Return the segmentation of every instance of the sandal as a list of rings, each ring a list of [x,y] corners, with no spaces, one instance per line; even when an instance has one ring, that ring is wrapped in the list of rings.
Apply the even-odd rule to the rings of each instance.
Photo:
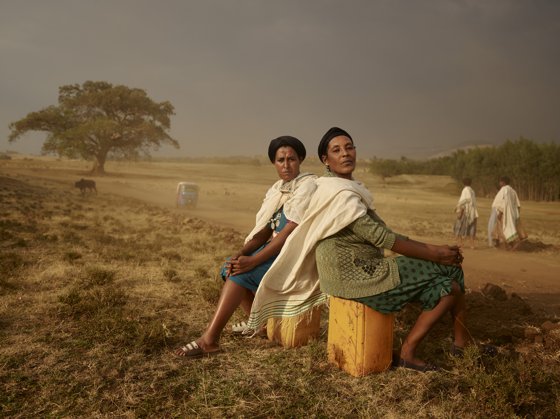
[[[248,328],[248,324],[244,321],[240,322],[232,325],[231,330],[233,334],[240,335],[248,336],[250,337],[254,335],[265,338],[267,337],[267,333],[266,326],[263,326],[257,333],[253,333],[253,330]]]
[[[241,321],[243,322],[236,323],[232,325],[231,329],[232,333],[237,334],[246,334],[247,329],[248,330],[247,324],[245,321]]]
[[[175,353],[178,356],[184,357],[192,359],[198,358],[209,357],[217,354],[221,352],[221,349],[214,350],[210,351],[205,351],[195,342],[197,341],[192,341],[186,345],[176,350]]]
[[[492,357],[496,356],[498,352],[497,347],[487,344],[483,344],[477,346],[479,352],[481,356],[488,356]],[[464,355],[465,348],[457,346],[453,343],[450,349],[450,355],[461,359]]]
[[[442,370],[441,369],[441,368],[433,364],[427,363],[423,365],[417,364],[412,363],[400,358],[398,363],[398,367],[405,368],[421,372],[438,371]]]

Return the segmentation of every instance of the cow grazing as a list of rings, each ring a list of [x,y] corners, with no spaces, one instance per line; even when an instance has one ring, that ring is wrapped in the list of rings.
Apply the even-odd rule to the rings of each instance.
[[[95,181],[82,178],[80,181],[75,182],[75,187],[79,188],[81,193],[83,194],[87,191],[91,192],[95,191],[96,195],[97,193],[96,185]]]

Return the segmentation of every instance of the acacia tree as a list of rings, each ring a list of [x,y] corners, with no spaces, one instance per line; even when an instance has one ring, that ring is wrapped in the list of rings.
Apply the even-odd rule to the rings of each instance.
[[[50,106],[39,111],[30,113],[20,120],[11,123],[9,141],[13,142],[28,131],[42,131],[48,134],[42,148],[42,154],[52,154],[72,158],[79,157],[93,162],[92,174],[105,174],[104,166],[108,155],[131,158],[141,155],[148,155],[151,149],[158,149],[164,142],[179,149],[179,143],[169,136],[170,116],[174,114],[174,107],[167,101],[158,103],[149,98],[144,90],[120,85],[114,86],[110,83],[98,81],[85,81],[82,86],[77,84],[61,86],[59,90],[58,106]]]

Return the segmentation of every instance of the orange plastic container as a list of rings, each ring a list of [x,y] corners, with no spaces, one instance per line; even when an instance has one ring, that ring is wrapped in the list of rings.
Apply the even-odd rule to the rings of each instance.
[[[316,307],[312,309],[311,314],[305,313],[299,316],[279,319],[275,318],[269,319],[267,323],[267,333],[269,340],[276,342],[285,347],[296,347],[306,345],[310,339],[318,336],[320,331],[321,307]]]
[[[380,313],[358,302],[334,297],[330,297],[328,337],[327,348],[329,361],[355,377],[359,377],[375,372],[382,372],[391,366],[392,356],[394,316]]]

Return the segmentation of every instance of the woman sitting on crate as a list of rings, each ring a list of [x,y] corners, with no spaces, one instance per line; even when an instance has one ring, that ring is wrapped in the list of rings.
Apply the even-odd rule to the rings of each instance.
[[[262,205],[256,216],[256,224],[245,240],[244,246],[226,261],[222,270],[222,275],[225,281],[214,315],[201,337],[176,350],[176,355],[192,358],[197,358],[212,355],[220,352],[219,342],[220,334],[230,318],[239,306],[249,314],[255,292],[264,275],[273,263],[288,237],[301,220],[315,188],[315,175],[308,173],[300,173],[300,165],[306,157],[305,147],[296,137],[283,136],[270,141],[268,156],[275,167],[280,178],[267,192]],[[232,332],[241,333],[246,330],[246,323],[233,325]]]
[[[465,347],[473,343],[465,326],[464,276],[461,267],[463,259],[460,248],[456,246],[424,244],[399,235],[390,230],[372,208],[372,196],[366,188],[352,177],[356,162],[356,150],[351,136],[342,129],[333,127],[323,137],[318,148],[319,157],[326,167],[327,173],[316,181],[317,189],[309,205],[305,218],[286,244],[277,261],[267,273],[255,297],[248,326],[255,329],[270,317],[290,317],[325,302],[328,295],[355,300],[382,313],[399,312],[409,301],[422,303],[423,310],[402,345],[398,362],[399,366],[426,372],[438,368],[416,357],[416,349],[434,325],[445,313],[450,312],[453,320],[454,340],[451,350],[454,355],[461,355]],[[393,258],[384,258],[384,248],[403,255]],[[280,273],[290,271],[288,277]]]

